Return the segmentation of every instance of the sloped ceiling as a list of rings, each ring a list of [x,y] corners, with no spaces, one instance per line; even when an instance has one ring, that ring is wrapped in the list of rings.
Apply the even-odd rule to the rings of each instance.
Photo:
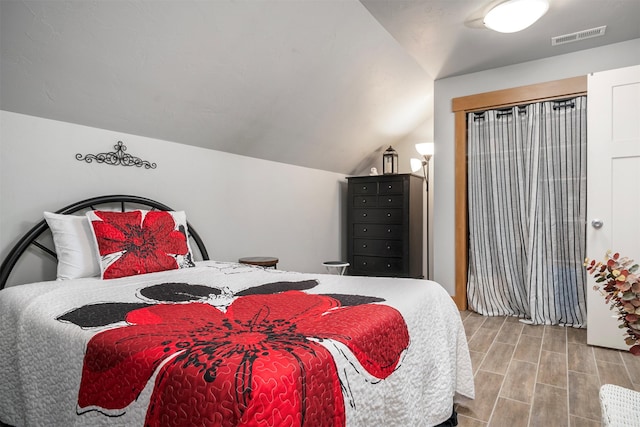
[[[420,66],[357,1],[37,1],[1,1],[1,109],[288,163],[348,174],[374,150],[408,132],[426,119],[432,82]],[[397,116],[409,110],[410,118]]]
[[[509,37],[473,27],[467,21],[488,3],[480,0],[289,0],[206,0],[36,1],[0,0],[0,109],[287,163],[348,174],[358,171],[367,158],[431,121],[433,79],[551,55],[539,45],[549,42],[549,36],[583,29],[584,25],[603,25],[612,9],[625,32],[614,26],[598,43],[605,44],[640,37],[638,0],[555,0],[549,13],[565,13],[547,22],[554,26],[541,33],[522,33]],[[584,49],[598,45],[584,41],[552,52]],[[585,10],[583,18],[562,19]]]

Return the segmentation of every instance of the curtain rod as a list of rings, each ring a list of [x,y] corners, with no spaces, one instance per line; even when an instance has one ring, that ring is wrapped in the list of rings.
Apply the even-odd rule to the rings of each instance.
[[[563,99],[537,102],[530,103],[519,105],[515,105],[511,107],[500,108],[496,108],[475,112],[473,112],[474,116],[474,121],[483,120],[484,118],[484,114],[488,111],[497,111],[496,117],[500,118],[504,116],[509,116],[513,114],[513,108],[518,108],[518,114],[526,114],[526,109],[529,105],[538,104],[545,102],[553,102],[553,109],[556,110],[564,108],[575,108],[575,101],[577,97],[572,97]]]

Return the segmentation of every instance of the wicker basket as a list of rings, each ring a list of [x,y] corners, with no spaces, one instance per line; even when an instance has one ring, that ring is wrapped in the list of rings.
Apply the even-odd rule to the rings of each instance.
[[[612,384],[604,384],[600,389],[599,394],[602,412],[602,418],[603,426],[608,427],[640,427],[640,392],[632,390]]]

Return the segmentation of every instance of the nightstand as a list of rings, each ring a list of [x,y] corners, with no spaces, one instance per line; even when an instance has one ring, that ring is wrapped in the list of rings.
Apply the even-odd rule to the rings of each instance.
[[[239,263],[251,265],[259,266],[267,268],[276,268],[279,259],[274,257],[244,257],[239,259]]]

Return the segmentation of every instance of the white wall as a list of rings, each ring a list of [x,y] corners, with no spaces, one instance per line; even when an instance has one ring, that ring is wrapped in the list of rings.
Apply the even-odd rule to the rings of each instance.
[[[455,265],[454,188],[454,115],[451,111],[452,98],[490,91],[527,85],[582,75],[600,71],[640,64],[640,38],[625,42],[496,69],[439,80],[435,82],[434,130],[435,154],[433,161],[434,187],[433,220],[435,225],[432,227],[434,238],[433,278],[454,295],[455,285],[454,269]]]
[[[0,260],[4,258],[20,236],[41,219],[43,210],[57,210],[76,201],[95,196],[110,194],[133,194],[157,200],[177,210],[185,210],[189,221],[202,237],[212,259],[234,261],[243,256],[275,256],[280,259],[279,268],[307,272],[324,272],[321,262],[333,259],[343,259],[344,175],[220,152],[154,139],[7,112],[0,110]],[[149,169],[82,162],[75,159],[76,153],[91,154],[113,151],[113,147],[120,139],[126,146],[129,154],[158,164],[157,169]]]

